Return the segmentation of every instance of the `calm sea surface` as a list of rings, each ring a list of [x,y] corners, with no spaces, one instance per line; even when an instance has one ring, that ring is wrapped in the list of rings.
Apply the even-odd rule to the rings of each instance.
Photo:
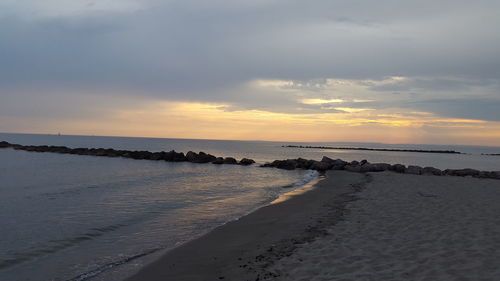
[[[310,171],[288,171],[250,166],[174,163],[154,161],[30,152],[0,148],[0,280],[119,280],[162,252],[203,234],[217,226],[239,217],[272,201],[285,192],[314,180],[317,174]],[[27,145],[62,145],[70,147],[97,147],[132,150],[167,151],[203,151],[217,156],[248,157],[260,163],[273,160],[300,157],[319,160],[323,155],[348,161],[366,159],[371,162],[403,163],[442,168],[474,168],[484,170],[500,170],[500,157],[480,155],[483,153],[500,153],[500,148],[463,146],[399,145],[345,143],[316,143],[312,145],[349,146],[390,148],[449,149],[469,153],[461,155],[393,152],[304,149],[284,148],[280,145],[295,143],[134,138],[6,134],[0,134],[0,140]]]

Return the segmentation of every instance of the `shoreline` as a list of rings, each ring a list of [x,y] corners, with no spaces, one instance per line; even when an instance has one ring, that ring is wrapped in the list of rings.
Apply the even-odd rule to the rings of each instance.
[[[263,207],[237,220],[218,227],[205,235],[169,251],[124,281],[182,280],[187,281],[232,280],[368,280],[463,280],[497,280],[500,276],[498,265],[500,258],[500,219],[497,215],[500,211],[500,182],[491,179],[407,175],[387,172],[362,174],[345,171],[328,171],[326,177],[316,183],[315,188],[282,202]]]
[[[344,171],[329,171],[327,176],[316,183],[313,188],[299,195],[291,197],[284,201],[262,207],[253,212],[234,221],[229,222],[194,240],[188,242],[167,252],[157,260],[145,266],[132,276],[124,280],[131,281],[146,280],[150,281],[161,280],[260,280],[277,277],[266,270],[275,260],[291,254],[299,245],[310,242],[319,237],[327,234],[326,229],[340,221],[347,210],[345,208],[346,204],[356,199],[355,193],[361,190],[366,183],[370,182],[371,175],[352,173]]]

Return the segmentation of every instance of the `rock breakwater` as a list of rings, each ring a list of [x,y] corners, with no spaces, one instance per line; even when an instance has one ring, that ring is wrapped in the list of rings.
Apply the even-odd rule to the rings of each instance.
[[[312,160],[308,160],[300,158],[296,159],[276,160],[272,162],[261,165],[261,167],[275,167],[275,168],[291,170],[296,169],[309,169],[321,171],[332,170],[344,170],[361,173],[390,171],[398,173],[403,173],[407,174],[420,175],[449,176],[460,176],[465,177],[467,176],[481,178],[500,179],[500,171],[481,171],[473,169],[450,169],[442,170],[432,167],[422,167],[414,165],[407,166],[400,164],[374,163],[370,163],[366,160],[362,160],[361,162],[355,161],[347,162],[340,159],[332,159],[324,156],[321,161]]]
[[[324,156],[321,161],[300,158],[294,159],[277,160],[260,165],[260,167],[271,167],[281,169],[292,170],[296,169],[315,170],[322,172],[329,170],[343,170],[360,173],[389,171],[408,174],[421,175],[475,177],[480,178],[500,179],[500,171],[481,171],[469,168],[463,169],[448,169],[442,170],[432,167],[422,167],[414,165],[406,166],[402,164],[370,163],[366,160],[349,162],[339,159],[334,159]],[[107,157],[119,157],[143,160],[149,160],[175,162],[208,163],[216,164],[245,165],[253,165],[255,161],[248,158],[244,158],[239,161],[232,157],[219,157],[203,152],[198,153],[191,151],[185,153],[172,150],[168,152],[163,151],[159,152],[121,150],[98,148],[71,148],[63,146],[52,146],[42,145],[38,146],[13,144],[4,141],[0,141],[0,148],[11,148],[17,150],[21,150],[35,152],[47,152],[67,154],[83,155]]]
[[[231,157],[217,157],[213,155],[202,152],[197,153],[192,151],[187,152],[186,154],[172,150],[168,152],[163,151],[159,152],[139,151],[121,150],[117,150],[110,148],[71,148],[63,146],[52,146],[42,145],[38,146],[13,144],[3,141],[0,144],[0,148],[12,148],[16,150],[21,150],[33,152],[47,152],[56,153],[94,156],[109,157],[118,157],[142,160],[149,160],[175,162],[209,163],[218,164],[250,165],[256,162],[252,159],[244,158],[239,161]]]
[[[284,145],[281,147],[292,148],[300,148],[319,149],[323,149],[346,150],[356,150],[371,151],[394,152],[403,152],[426,153],[434,153],[455,154],[464,154],[462,153],[457,151],[449,150],[434,150],[412,149],[395,149],[375,148],[353,147],[341,147],[319,146],[312,146],[292,145]]]

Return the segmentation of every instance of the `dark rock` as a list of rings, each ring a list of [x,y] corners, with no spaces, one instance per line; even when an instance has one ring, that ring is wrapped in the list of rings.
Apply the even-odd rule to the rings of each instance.
[[[366,163],[360,167],[360,172],[380,172],[388,170],[392,167],[391,166],[390,164],[382,163]]]
[[[357,166],[361,164],[357,161],[355,160],[353,161],[352,161],[348,164],[352,166]]]
[[[30,146],[32,149],[33,147],[35,151],[42,152],[48,152],[63,153],[69,150],[70,149],[64,146],[37,146],[39,147],[34,146]]]
[[[432,167],[424,167],[422,170],[422,174],[427,175],[435,175],[439,176],[443,175],[443,172],[439,169]]]
[[[216,157],[210,154],[204,153],[206,152],[201,152],[198,154],[192,151],[189,151],[186,155],[186,157],[187,161],[195,163],[207,163],[212,162],[216,160]]]
[[[252,159],[244,158],[240,160],[239,164],[242,165],[250,165],[255,163],[256,162]]]
[[[422,167],[418,166],[411,165],[409,166],[405,169],[405,173],[407,174],[411,174],[418,175],[422,174]]]
[[[473,169],[448,169],[444,171],[445,174],[451,176],[461,176],[463,177],[468,176],[472,176],[476,177],[480,175],[480,171]]]
[[[310,168],[310,169],[320,171],[324,171],[329,170],[332,166],[331,164],[326,162],[320,161],[315,161]]]
[[[366,160],[362,160],[362,161],[358,164],[362,166],[362,165],[370,163]]]
[[[406,166],[401,164],[395,164],[391,166],[390,170],[391,170],[398,173],[404,173],[406,169]]]
[[[351,164],[345,166],[344,169],[351,172],[361,172],[361,166],[359,165],[353,165],[352,166],[352,161]],[[353,161],[353,162],[357,162],[358,161]]]
[[[338,159],[334,160],[328,157],[324,156],[321,161],[321,162],[325,162],[330,164],[331,165],[330,169],[337,170],[343,170],[344,168],[348,163],[348,162]]]
[[[224,157],[223,164],[236,164],[238,163],[236,159],[232,157],[226,157],[225,159]]]
[[[212,160],[212,164],[224,164],[224,158],[220,157],[217,157],[213,162]]]
[[[292,159],[288,159],[286,160],[278,160],[273,162],[272,164],[276,165],[274,166],[280,169],[292,170],[296,168],[297,166],[297,161]]]
[[[102,152],[102,156],[111,157],[117,157],[122,156],[116,150],[112,149],[102,149],[101,154]],[[136,157],[139,157],[139,159],[148,159],[151,157],[152,153],[146,151],[136,152]]]
[[[3,142],[0,142],[0,148],[6,148],[11,146],[11,144],[5,141],[1,141]]]
[[[173,162],[177,162],[188,161],[184,154],[185,153],[179,152],[179,153],[172,150],[173,151],[167,152],[164,155],[164,160],[166,161]]]
[[[336,161],[326,156],[323,156],[321,162],[334,163],[332,162]]]
[[[477,176],[477,177],[484,178],[496,179],[500,179],[500,171],[481,171]]]
[[[168,153],[164,151],[160,151],[162,152],[158,152],[157,154],[159,158],[158,160],[167,160],[168,156]],[[122,155],[128,152],[124,151],[120,151],[120,153],[119,151],[120,155]]]
[[[492,171],[491,173],[490,171],[490,177],[488,178],[499,179],[500,179],[500,171]]]
[[[295,159],[296,163],[296,168],[303,169],[308,169],[312,166],[315,161],[313,160],[309,160],[301,158],[297,158],[299,159]]]
[[[164,155],[160,152],[156,152],[152,153],[152,154],[150,158],[150,160],[156,160],[154,161],[161,160],[162,160],[163,156]],[[118,152],[117,152],[118,154],[120,153]]]
[[[196,153],[192,151],[188,151],[186,154],[186,157],[187,161],[192,162],[193,162],[198,158],[198,154],[196,154]]]
[[[198,156],[200,157],[196,163],[208,163],[213,161],[217,158],[213,155],[202,152],[199,152]]]
[[[17,144],[11,144],[11,147],[16,150],[20,150],[24,148],[24,146]]]
[[[312,168],[314,165],[318,165],[315,163],[319,161],[309,159],[309,160],[301,158],[297,158],[299,159],[290,159],[287,161],[295,161],[295,168],[302,169],[314,169]]]
[[[129,155],[130,158],[138,160],[147,159],[149,159],[152,155],[152,153],[147,151],[132,151]],[[101,150],[97,156],[108,156],[107,152],[105,150]]]

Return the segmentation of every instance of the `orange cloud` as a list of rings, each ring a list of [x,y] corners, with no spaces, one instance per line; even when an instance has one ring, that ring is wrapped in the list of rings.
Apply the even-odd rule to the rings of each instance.
[[[46,120],[45,128],[58,128],[54,132],[61,132],[67,134],[79,134],[189,138],[288,141],[346,141],[400,143],[444,143],[494,145],[500,145],[500,124],[496,122],[444,118],[428,113],[402,112],[394,113],[374,110],[366,111],[354,111],[342,113],[298,114],[275,113],[259,110],[226,111],[228,105],[224,104],[177,102],[163,102],[149,103],[143,107],[132,109],[116,109],[98,120],[87,119],[77,120]],[[28,120],[34,124],[31,129],[41,120]]]

